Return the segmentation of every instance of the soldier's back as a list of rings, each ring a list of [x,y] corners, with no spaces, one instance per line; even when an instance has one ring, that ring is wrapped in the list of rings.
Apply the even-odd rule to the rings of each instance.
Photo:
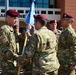
[[[59,38],[59,42],[58,53],[58,59],[59,57],[60,65],[61,65],[59,71],[59,75],[68,75],[72,72],[69,70],[69,67],[72,63],[73,65],[76,63],[72,61],[75,61],[74,57],[75,59],[74,54],[75,56],[74,51],[75,43],[76,35],[74,29],[70,27],[68,27],[68,28],[64,30],[61,34]]]
[[[43,28],[39,30],[37,34],[39,38],[40,41],[38,42],[39,44],[39,48],[37,45],[36,53],[34,59],[34,71],[38,71],[41,73],[39,74],[51,72],[57,70],[59,68],[59,64],[58,60],[56,56],[56,49],[55,48],[57,44],[56,41],[56,37],[54,33],[46,28],[47,27],[43,27]],[[55,62],[57,63],[54,63]]]

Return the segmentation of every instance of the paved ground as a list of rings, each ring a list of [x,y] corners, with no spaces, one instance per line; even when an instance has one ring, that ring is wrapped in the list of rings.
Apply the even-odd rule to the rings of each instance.
[[[20,72],[20,75],[23,75],[23,72]],[[3,70],[0,70],[0,75],[1,75],[1,71]]]

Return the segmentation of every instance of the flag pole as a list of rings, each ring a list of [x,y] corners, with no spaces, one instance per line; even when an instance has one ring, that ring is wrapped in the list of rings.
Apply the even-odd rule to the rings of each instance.
[[[9,0],[5,0],[5,13],[9,8]]]
[[[26,15],[24,19],[25,24],[28,25],[34,26],[34,17],[33,17],[35,14],[35,6],[34,1],[36,0],[32,0],[32,3],[29,11]],[[22,51],[22,55],[23,55],[26,47],[27,39],[28,39],[27,34],[24,40],[24,45]],[[21,67],[20,63],[19,65],[18,63],[18,70],[17,75],[19,75]],[[29,32],[30,30],[28,27],[27,25],[26,32]]]
[[[5,18],[6,16],[6,12],[9,8],[9,0],[5,0]],[[6,19],[5,20],[6,22]]]
[[[34,21],[35,9],[35,2],[34,4],[35,0],[32,0],[31,6],[29,11],[26,15],[24,19],[25,24],[28,25],[34,26]],[[24,42],[23,51],[22,49],[22,54],[24,54],[24,52],[26,45],[27,39],[27,35]],[[30,29],[28,28],[26,28],[27,31],[26,32],[30,31]]]

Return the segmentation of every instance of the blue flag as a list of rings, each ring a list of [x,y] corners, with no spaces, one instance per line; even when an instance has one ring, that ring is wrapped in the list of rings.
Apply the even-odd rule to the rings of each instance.
[[[34,26],[34,21],[35,9],[35,0],[33,0],[29,11],[26,15],[24,20],[25,24],[28,24],[26,25],[31,24],[29,25]],[[23,55],[24,53],[24,51],[26,47],[27,38],[26,36],[25,40],[22,52]],[[29,32],[31,30],[28,28],[26,28],[26,31]]]
[[[35,0],[33,0],[29,11],[26,15],[24,20],[25,24],[31,24],[29,25],[34,26],[34,16],[32,15],[35,15]]]

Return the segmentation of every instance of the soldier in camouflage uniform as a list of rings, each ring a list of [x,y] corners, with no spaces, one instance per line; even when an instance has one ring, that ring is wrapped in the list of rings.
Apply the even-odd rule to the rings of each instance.
[[[15,37],[16,37],[16,46],[17,46],[17,50],[19,55],[22,55],[22,50],[23,50],[24,42],[26,39],[25,39],[27,37],[27,41],[26,42],[28,41],[31,35],[33,35],[34,32],[34,27],[33,26],[29,28],[28,26],[29,30],[31,31],[27,33],[26,30],[23,30],[23,32],[22,33],[19,32],[19,26],[16,24],[13,28],[15,32]],[[32,72],[31,72],[31,69],[32,69],[32,64],[28,64],[28,65],[22,64],[20,65],[18,64],[18,69],[20,67],[19,73],[20,71],[23,71],[23,73],[24,75],[31,75]],[[25,28],[26,29],[26,28]],[[20,67],[21,66],[21,67]]]
[[[61,30],[57,29],[57,20],[51,20],[47,23],[47,27],[50,31],[51,30],[55,33],[57,40],[57,45],[56,49],[58,52],[58,40],[61,33]]]
[[[38,15],[34,15],[35,21],[35,27],[37,31],[38,29],[38,32],[32,35],[28,42],[27,43],[25,51],[25,55],[24,53],[25,59],[22,61],[25,61],[25,65],[27,61],[25,60],[31,59],[29,58],[33,59],[33,64],[32,75],[57,75],[58,67],[59,69],[59,64],[56,53],[56,49],[55,48],[57,44],[56,41],[56,37],[54,33],[52,31],[48,30],[46,26],[45,27],[46,23],[46,16],[44,14],[40,14]],[[22,56],[18,58],[18,63],[20,59],[21,62],[21,58],[24,59],[22,58],[23,56]]]
[[[32,75],[32,63],[30,63],[27,65],[24,64],[22,68],[23,68],[23,71],[24,75]],[[31,37],[35,32],[35,30],[34,26],[31,26],[31,28],[27,27],[31,30],[28,32],[30,34],[27,34],[27,32],[24,32],[29,36],[24,36],[27,37],[27,43]],[[31,60],[32,62],[32,59]]]
[[[76,67],[76,35],[75,31],[72,27],[72,24],[74,20],[74,17],[72,15],[68,14],[64,13],[66,14],[63,14],[62,24],[63,28],[64,29],[59,38],[59,42],[58,49],[59,47],[58,52],[58,57],[60,62],[60,66],[59,73],[58,75],[76,75],[75,73]]]
[[[20,39],[21,33],[19,31],[19,25],[16,24],[13,28],[14,30],[16,41],[16,50],[18,51],[16,51],[19,55],[20,53],[20,49],[19,40],[21,40],[23,39]]]
[[[0,58],[2,70],[2,75],[16,75],[16,68],[14,62],[14,61],[18,56],[16,52],[16,42],[13,28],[14,24],[17,22],[17,18],[19,14],[19,13],[12,9],[10,9],[6,11],[6,17],[5,21],[6,19],[6,24],[1,27],[0,30],[0,53],[1,57]]]
[[[60,33],[61,35],[61,30],[57,29],[57,20],[51,20],[47,23],[47,27],[50,31],[51,29],[56,35],[58,40]]]

